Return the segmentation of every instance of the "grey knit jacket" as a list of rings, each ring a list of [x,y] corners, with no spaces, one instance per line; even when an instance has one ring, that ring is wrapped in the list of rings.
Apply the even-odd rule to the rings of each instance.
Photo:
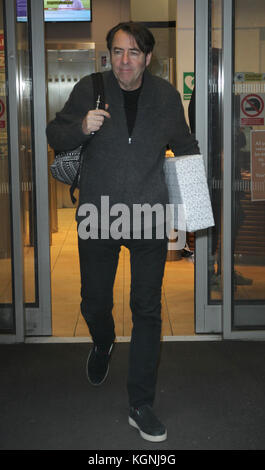
[[[92,136],[85,136],[82,131],[82,120],[89,110],[94,109],[92,81],[91,76],[84,77],[77,83],[64,107],[47,126],[47,136],[49,144],[58,151],[74,149],[88,140],[88,145],[85,152],[82,166],[79,197],[79,205],[86,203],[92,203],[100,210],[101,196],[109,196],[110,207],[116,203],[124,203],[131,209],[133,204],[143,204],[147,203],[152,206],[157,203],[164,205],[168,203],[168,193],[164,178],[163,165],[167,143],[176,156],[199,153],[198,146],[186,123],[180,96],[174,87],[165,80],[151,74],[146,70],[144,74],[143,86],[140,94],[136,119],[133,131],[130,140],[129,138],[122,91],[112,71],[103,72],[105,99],[109,106],[110,119],[106,118],[102,127]]]

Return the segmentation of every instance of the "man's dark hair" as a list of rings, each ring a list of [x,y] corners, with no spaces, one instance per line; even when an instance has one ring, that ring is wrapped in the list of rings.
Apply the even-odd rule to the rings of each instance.
[[[117,31],[121,30],[134,37],[137,44],[141,51],[145,54],[152,52],[155,44],[155,40],[151,31],[141,23],[133,22],[126,22],[120,23],[111,29],[106,36],[107,46],[110,52],[111,51],[113,39]]]

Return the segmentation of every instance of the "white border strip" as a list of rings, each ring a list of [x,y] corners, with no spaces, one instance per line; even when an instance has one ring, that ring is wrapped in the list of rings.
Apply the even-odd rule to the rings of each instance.
[[[25,343],[84,343],[92,343],[91,337],[27,337],[25,339]],[[164,342],[191,341],[219,341],[223,339],[221,335],[213,335],[201,334],[203,335],[181,336],[163,336],[161,341]],[[116,343],[125,343],[130,342],[131,338],[132,337],[126,336],[122,337],[116,337]]]

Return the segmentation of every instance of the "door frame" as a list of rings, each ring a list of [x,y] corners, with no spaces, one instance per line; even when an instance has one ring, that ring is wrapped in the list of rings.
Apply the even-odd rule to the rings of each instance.
[[[29,0],[30,13],[29,16],[31,36],[30,39],[31,43],[33,76],[32,83],[33,107],[33,126],[34,130],[33,149],[35,157],[35,172],[36,178],[35,182],[36,204],[37,242],[38,275],[37,277],[39,297],[39,303],[38,307],[29,307],[25,309],[26,319],[26,336],[52,335],[51,314],[51,285],[50,262],[50,238],[49,215],[48,170],[48,161],[47,156],[48,152],[46,134],[47,117],[46,96],[47,91],[46,82],[44,16],[43,5],[43,0]]]
[[[223,210],[224,214],[223,233],[223,257],[222,261],[223,283],[223,335],[224,339],[265,340],[265,330],[247,330],[242,328],[242,330],[232,328],[232,320],[234,311],[239,311],[240,307],[234,305],[233,299],[232,282],[232,271],[233,267],[232,256],[232,186],[232,146],[233,110],[232,106],[233,86],[233,79],[234,73],[233,64],[234,58],[233,53],[234,49],[233,30],[234,26],[233,22],[234,14],[234,0],[223,0],[223,82],[225,85],[223,88],[223,113],[226,118],[223,121],[223,146],[224,150],[223,173]],[[245,312],[256,307],[244,305],[243,309]],[[259,311],[261,307],[257,306]]]
[[[9,121],[13,123],[9,130],[11,162],[12,218],[13,233],[14,295],[16,330],[14,335],[0,335],[0,342],[24,341],[26,336],[52,336],[51,306],[50,242],[47,147],[46,133],[46,88],[44,22],[43,4],[42,0],[29,0],[30,12],[29,18],[31,35],[33,78],[32,84],[33,106],[34,145],[36,174],[37,242],[39,306],[24,308],[23,280],[24,276],[21,216],[21,197],[19,171],[19,147],[18,116],[16,34],[16,11],[15,0],[5,2],[7,36],[8,95]],[[207,230],[196,233],[195,284],[195,334],[205,334],[216,333],[227,339],[265,339],[265,331],[233,331],[231,321],[233,312],[231,280],[232,264],[231,254],[232,246],[231,240],[232,230],[231,217],[232,193],[231,189],[232,99],[232,54],[233,26],[232,22],[233,0],[223,0],[223,112],[226,117],[223,124],[224,171],[223,184],[223,222],[222,244],[223,300],[222,305],[210,305],[208,299],[208,263]],[[195,0],[196,87],[196,137],[200,144],[201,153],[204,155],[206,168],[208,155],[208,74],[209,6],[212,1]]]
[[[42,0],[28,0],[29,9],[28,14],[31,47],[33,75],[32,84],[33,108],[32,108],[34,137],[32,141],[32,151],[35,156],[36,181],[34,181],[36,197],[37,251],[37,264],[36,289],[39,293],[38,306],[25,308],[24,297],[24,268],[22,219],[21,215],[22,207],[22,196],[20,176],[19,137],[19,117],[18,102],[19,104],[17,41],[16,32],[16,1],[5,1],[7,63],[8,77],[8,90],[7,94],[8,114],[9,129],[9,140],[11,187],[12,228],[13,244],[13,298],[15,314],[15,334],[0,335],[0,342],[23,342],[26,336],[32,335],[36,336],[51,335],[51,295],[49,241],[48,175],[47,156],[47,143],[45,131],[46,127],[46,95],[43,5]]]
[[[208,55],[209,33],[209,2],[204,0],[195,0],[195,65],[196,87],[196,103],[195,107],[196,131],[196,138],[199,143],[201,153],[204,157],[205,167],[208,168],[208,95],[209,91],[208,84]],[[208,234],[207,230],[196,232],[195,267],[195,332],[199,334],[210,333],[222,333],[222,304],[209,304],[208,295]]]
[[[33,80],[33,90],[34,106],[35,149],[42,149],[36,154],[36,188],[38,224],[37,230],[38,234],[39,280],[40,308],[37,312],[33,309],[26,309],[27,335],[51,335],[51,320],[52,314],[51,310],[50,271],[49,244],[48,182],[45,178],[48,174],[47,163],[47,142],[44,132],[46,125],[46,94],[45,69],[45,50],[42,0],[30,0],[31,7],[33,72],[37,74],[39,80]],[[202,112],[207,123],[208,110],[208,3],[203,0],[196,0],[196,12],[195,16],[196,22],[196,78],[198,89],[196,96],[196,119],[198,124],[196,133],[200,144],[202,154],[205,155],[205,162],[207,167],[208,130],[201,118]],[[196,235],[195,290],[195,321],[196,333],[222,333],[222,305],[208,305],[207,252],[207,231],[202,231]],[[39,208],[45,211],[45,217],[40,217]],[[44,109],[44,113],[38,113],[37,109]],[[41,304],[41,297],[44,302]]]
[[[5,1],[4,4],[5,26],[6,67],[8,72],[8,85],[6,93],[7,106],[8,138],[8,148],[10,164],[10,195],[11,203],[10,208],[11,212],[12,248],[12,275],[13,279],[12,286],[13,293],[14,329],[14,334],[0,334],[0,343],[20,342],[24,342],[25,332],[24,301],[23,282],[24,273],[23,272],[23,257],[21,207],[20,177],[19,154],[18,142],[19,138],[17,99],[17,85],[16,81],[17,71],[17,59],[16,46],[15,23],[16,19],[15,14],[15,2]]]

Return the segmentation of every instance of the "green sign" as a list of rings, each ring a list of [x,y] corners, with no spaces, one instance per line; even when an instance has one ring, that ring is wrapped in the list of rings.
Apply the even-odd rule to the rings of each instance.
[[[265,81],[265,73],[244,72],[237,72],[235,75],[235,81],[243,82],[250,81]]]
[[[183,75],[183,96],[184,100],[190,100],[191,96],[194,86],[194,72],[184,72]]]

